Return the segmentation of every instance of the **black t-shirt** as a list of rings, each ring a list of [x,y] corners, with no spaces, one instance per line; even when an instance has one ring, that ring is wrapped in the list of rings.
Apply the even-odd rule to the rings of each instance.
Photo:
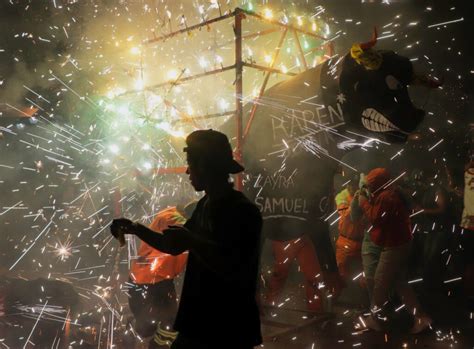
[[[437,200],[439,196],[442,196],[446,206],[444,211],[437,214],[421,214],[414,220],[419,226],[419,230],[424,231],[433,231],[431,230],[449,232],[453,229],[453,224],[457,224],[458,220],[454,212],[454,206],[453,199],[446,189],[440,186],[433,187],[429,186],[423,191],[421,204],[423,208],[430,209],[435,209],[438,207]]]
[[[197,250],[190,250],[180,304],[174,328],[188,338],[212,342],[227,342],[243,346],[255,346],[262,342],[258,307],[256,301],[256,292],[259,262],[262,221],[258,208],[241,193],[232,189],[223,198],[211,202],[207,195],[200,200],[192,216],[184,226],[207,241],[204,248]]]

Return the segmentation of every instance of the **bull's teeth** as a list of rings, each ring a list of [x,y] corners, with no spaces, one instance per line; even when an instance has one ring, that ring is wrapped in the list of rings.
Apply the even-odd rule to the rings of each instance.
[[[370,122],[371,130],[378,131],[377,124],[372,120],[374,119],[370,119]]]
[[[363,126],[368,129],[370,129],[369,124],[369,122],[367,118],[363,117],[362,120]]]
[[[375,121],[377,121],[381,118],[379,118],[379,114],[373,109],[372,108],[370,115],[371,119]]]
[[[363,114],[362,122],[364,127],[372,131],[379,132],[385,132],[397,130],[401,130],[387,119],[384,115],[380,113],[376,110],[372,108],[368,108],[363,111],[362,116]]]
[[[386,127],[379,124],[378,123],[377,130],[379,132],[385,132],[390,131],[390,129]]]

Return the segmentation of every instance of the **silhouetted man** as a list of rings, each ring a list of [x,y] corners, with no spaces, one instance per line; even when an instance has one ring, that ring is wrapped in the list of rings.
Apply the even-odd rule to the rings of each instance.
[[[225,134],[212,130],[200,130],[192,133],[186,138],[187,170],[191,183],[196,191],[205,191],[205,195],[198,203],[192,216],[183,227],[172,227],[164,231],[162,235],[154,233],[146,227],[123,218],[114,220],[111,227],[112,234],[117,237],[123,233],[134,234],[150,245],[166,253],[177,254],[189,249],[187,268],[178,312],[174,327],[179,333],[172,349],[215,349],[219,348],[238,349],[252,348],[261,343],[260,321],[256,300],[257,274],[258,274],[262,220],[259,209],[241,193],[235,190],[229,180],[229,175],[241,172],[245,169],[233,159],[231,146]]]

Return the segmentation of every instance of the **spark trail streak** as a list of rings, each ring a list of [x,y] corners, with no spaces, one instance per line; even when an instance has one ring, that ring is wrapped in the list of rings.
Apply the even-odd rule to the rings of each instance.
[[[430,147],[428,151],[430,152],[431,151],[445,140],[443,139],[442,139],[439,141],[431,147]]]
[[[9,269],[11,271],[18,263],[31,249],[42,235],[46,232],[46,233],[49,232],[49,226],[53,223],[53,219],[56,213],[56,211],[55,211],[50,221],[45,227],[38,235],[35,239],[27,249],[14,263]]]
[[[462,16],[461,18],[450,21],[448,21],[440,23],[429,25],[428,28],[432,28],[441,26],[445,25],[459,22],[464,21],[464,19]]]
[[[13,209],[17,206],[21,204],[24,201],[20,201],[18,202],[12,206],[6,208],[6,210],[0,213],[0,217],[1,216],[9,211]]]
[[[35,323],[25,343],[23,347],[23,349],[25,349],[38,323],[39,322],[45,308],[48,303],[48,301],[46,301]]]

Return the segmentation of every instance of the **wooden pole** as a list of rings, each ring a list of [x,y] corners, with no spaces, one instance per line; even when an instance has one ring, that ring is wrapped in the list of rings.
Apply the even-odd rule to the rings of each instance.
[[[235,70],[236,74],[235,85],[236,120],[237,130],[237,142],[236,153],[237,161],[242,162],[242,139],[243,111],[243,104],[242,100],[243,96],[243,73],[242,50],[242,23],[243,13],[238,7],[235,11],[235,23],[234,27],[235,39]],[[236,176],[236,188],[241,191],[243,188],[243,181],[242,172]]]
[[[231,12],[229,13],[210,20],[201,22],[201,23],[191,26],[185,28],[160,37],[158,37],[144,41],[143,44],[151,44],[161,42],[178,35],[184,33],[190,32],[196,30],[198,30],[203,27],[226,19],[234,16],[236,12]]]
[[[293,30],[293,32],[296,42],[298,50],[300,54],[301,59],[304,66],[305,70],[308,70],[308,68],[306,60],[303,49],[302,48],[299,40],[298,33],[296,30]]]

